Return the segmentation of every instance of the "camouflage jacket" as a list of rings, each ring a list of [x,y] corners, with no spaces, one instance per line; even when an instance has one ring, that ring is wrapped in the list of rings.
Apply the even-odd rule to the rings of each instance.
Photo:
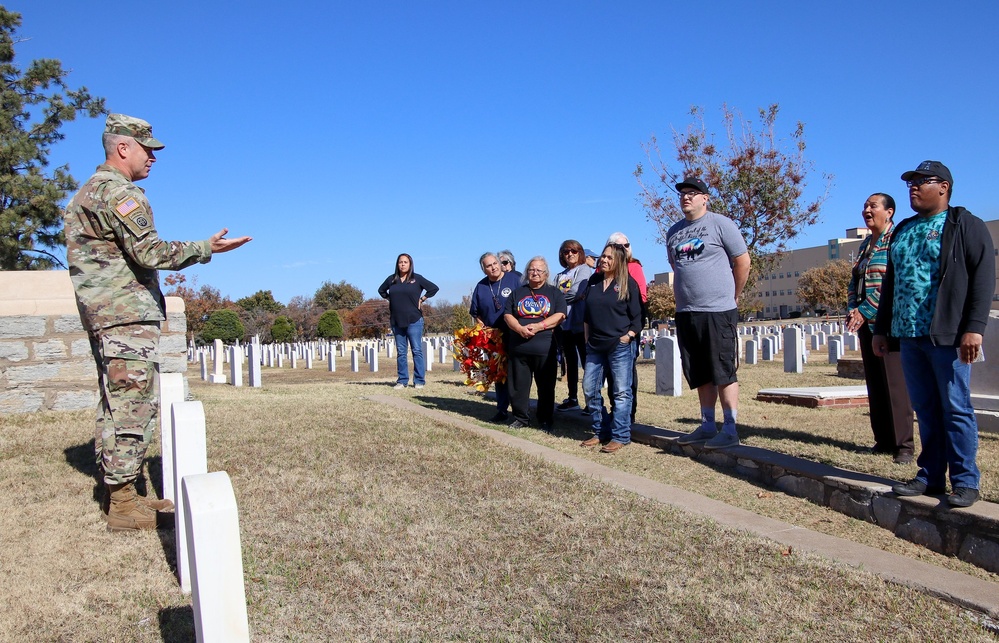
[[[154,226],[151,207],[142,190],[118,170],[102,164],[67,205],[64,215],[69,270],[83,324],[91,332],[116,325],[165,319],[165,303],[159,286],[158,269],[180,270],[196,263],[207,263],[211,258],[210,241],[172,242],[160,240]]]

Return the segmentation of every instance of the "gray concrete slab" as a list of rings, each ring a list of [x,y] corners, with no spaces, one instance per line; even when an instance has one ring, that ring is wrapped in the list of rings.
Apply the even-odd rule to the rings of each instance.
[[[401,398],[384,395],[370,395],[370,399],[464,429],[510,447],[571,469],[582,475],[612,484],[647,498],[696,514],[705,516],[725,526],[739,529],[873,573],[884,579],[921,591],[959,605],[982,612],[993,618],[999,618],[999,584],[978,579],[967,575],[769,518],[678,488],[614,469],[586,459],[568,454],[422,406]]]
[[[861,397],[867,397],[867,389],[865,385],[859,386],[802,387],[792,388],[782,388],[762,389],[758,391],[757,395],[788,395],[796,397],[824,399],[854,398]]]

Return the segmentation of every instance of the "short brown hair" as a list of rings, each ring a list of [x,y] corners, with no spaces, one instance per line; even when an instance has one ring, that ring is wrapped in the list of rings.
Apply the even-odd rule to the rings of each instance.
[[[579,241],[572,239],[564,241],[559,248],[558,259],[560,265],[564,268],[568,267],[564,257],[564,252],[567,250],[576,250],[581,262],[585,262],[585,252]]]

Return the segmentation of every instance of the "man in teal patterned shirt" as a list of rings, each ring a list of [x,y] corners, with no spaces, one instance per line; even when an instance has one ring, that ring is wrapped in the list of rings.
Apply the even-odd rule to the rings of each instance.
[[[872,346],[876,355],[887,355],[889,334],[900,339],[902,364],[907,387],[919,424],[921,447],[916,478],[893,487],[895,494],[906,496],[944,494],[948,471],[952,489],[947,501],[953,507],[967,507],[978,501],[980,476],[976,462],[978,443],[978,428],[970,397],[970,365],[982,358],[981,344],[995,290],[995,253],[988,229],[982,220],[961,207],[949,206],[954,182],[950,170],[938,161],[924,161],[914,170],[901,174],[909,189],[910,205],[917,215],[899,223],[892,239]]]

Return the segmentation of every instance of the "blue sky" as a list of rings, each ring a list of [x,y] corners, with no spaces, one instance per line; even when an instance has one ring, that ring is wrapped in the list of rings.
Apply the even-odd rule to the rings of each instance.
[[[457,302],[482,275],[476,260],[483,251],[511,248],[521,268],[534,255],[546,255],[555,266],[558,245],[571,237],[598,251],[611,231],[625,231],[648,276],[668,269],[665,252],[638,201],[634,170],[651,135],[668,140],[671,127],[686,128],[691,105],[704,106],[710,127],[721,134],[720,107],[724,102],[748,115],[773,102],[781,104],[780,130],[789,135],[798,119],[806,123],[807,155],[815,164],[808,195],[822,191],[821,172],[836,176],[819,224],[807,230],[792,247],[818,246],[862,223],[860,207],[870,192],[888,191],[909,214],[901,173],[925,159],[943,160],[955,174],[955,201],[987,220],[999,218],[999,194],[991,184],[999,162],[999,128],[996,124],[999,2],[974,0],[947,5],[892,2],[444,2],[188,1],[133,3],[119,10],[76,0],[32,0],[4,4],[24,15],[17,61],[53,56],[73,71],[68,80],[106,98],[109,109],[148,119],[166,146],[144,187],[153,206],[158,230],[164,239],[202,239],[226,225],[231,236],[252,235],[252,244],[184,272],[236,299],[264,289],[286,304],[295,295],[311,296],[322,282],[345,279],[373,297],[400,252],[412,254],[417,272],[441,286],[439,298]],[[66,126],[67,138],[52,151],[53,166],[67,163],[81,182],[101,160],[102,119],[83,119]]]

